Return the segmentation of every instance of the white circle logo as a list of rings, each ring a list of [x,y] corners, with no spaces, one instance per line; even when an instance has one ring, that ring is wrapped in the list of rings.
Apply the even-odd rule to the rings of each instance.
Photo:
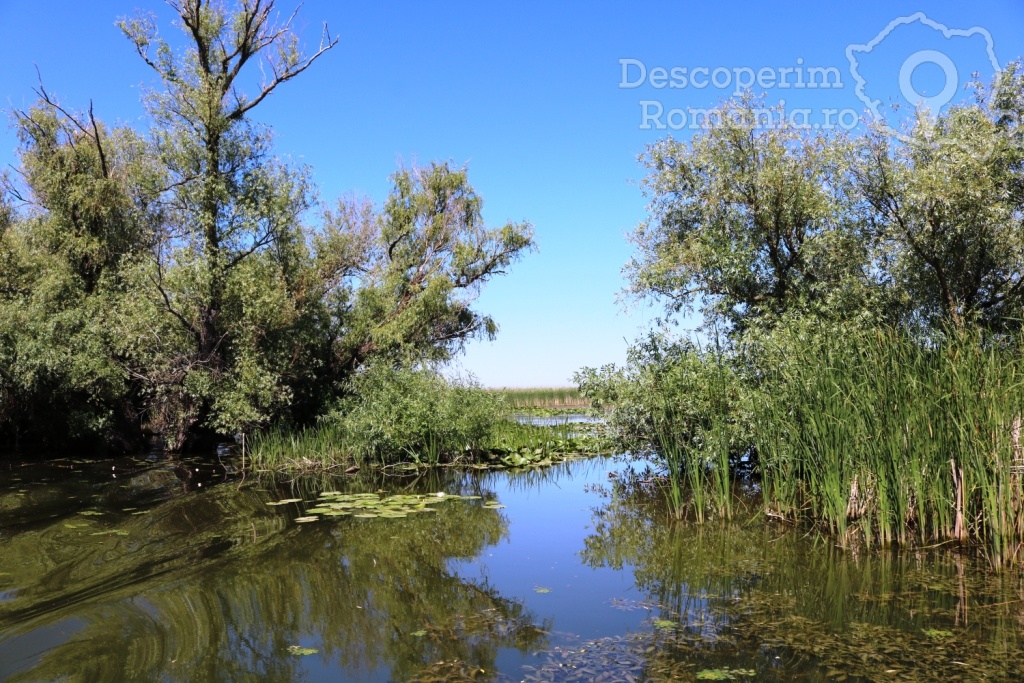
[[[944,106],[949,103],[956,93],[958,86],[958,73],[956,67],[951,59],[943,53],[935,50],[923,50],[915,53],[905,60],[899,72],[899,85],[902,95],[913,105],[926,107],[929,112],[936,113]],[[912,76],[915,70],[923,64],[934,64],[940,67],[944,73],[945,83],[943,89],[938,95],[928,97],[917,92],[912,83]]]

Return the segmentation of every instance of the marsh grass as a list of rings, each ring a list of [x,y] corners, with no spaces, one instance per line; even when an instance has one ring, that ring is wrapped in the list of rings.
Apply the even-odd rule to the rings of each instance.
[[[900,331],[875,331],[822,336],[778,347],[759,408],[756,436],[766,508],[774,514],[821,523],[845,543],[862,541],[868,544],[931,544],[948,541],[981,545],[995,565],[1019,558],[1024,531],[1022,486],[1021,417],[1024,412],[1024,364],[1020,341],[988,337],[976,332],[956,332],[939,339],[918,339]]]
[[[533,408],[586,408],[590,406],[590,401],[582,396],[576,387],[551,387],[547,388],[507,388],[490,390],[501,396],[505,404],[511,409],[518,410]]]
[[[382,451],[365,448],[366,436],[347,434],[344,425],[327,422],[303,430],[273,429],[252,438],[251,459],[256,470],[285,471],[327,471],[354,466],[363,467],[385,467],[397,465],[408,465],[428,467],[442,465],[484,465],[498,467],[520,467],[550,463],[569,455],[591,455],[608,451],[607,442],[589,425],[568,423],[540,426],[499,418],[489,425],[488,431],[474,447],[454,447],[439,434],[428,434],[406,449],[391,451],[388,457],[382,457]]]

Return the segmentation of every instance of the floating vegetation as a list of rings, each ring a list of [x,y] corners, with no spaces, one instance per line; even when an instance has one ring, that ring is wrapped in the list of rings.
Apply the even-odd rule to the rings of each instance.
[[[621,611],[629,611],[642,610],[651,611],[663,609],[658,603],[644,600],[635,600],[623,598],[612,598],[609,602],[612,607]]]
[[[84,516],[99,516],[103,514],[103,512],[95,510],[84,510],[86,511],[81,511],[77,514]]]
[[[741,677],[753,677],[757,675],[755,670],[751,669],[731,669],[726,667],[717,669],[705,669],[697,673],[696,678],[699,680],[715,680],[719,681],[726,680],[735,680]]]
[[[304,656],[316,654],[320,651],[314,648],[310,648],[304,647],[297,645],[292,645],[288,647],[288,653],[292,655],[299,656]]]
[[[435,505],[448,501],[459,500],[480,500],[482,496],[450,494],[442,492],[426,494],[405,494],[383,495],[376,493],[344,493],[336,491],[330,491],[319,494],[315,506],[306,510],[306,515],[295,519],[297,523],[318,521],[322,517],[340,517],[349,516],[360,519],[401,519],[413,514],[429,513],[436,512]],[[492,509],[504,507],[493,501],[486,501],[484,508]],[[288,502],[296,502],[302,499],[288,499]]]
[[[427,666],[410,679],[411,683],[455,683],[485,680],[486,670],[480,667],[462,660],[441,660]]]
[[[534,592],[540,594],[546,594],[551,592],[551,588],[540,586],[534,586]]]
[[[276,506],[288,504],[293,503],[302,502],[302,498],[290,498],[288,499],[284,499],[272,502],[268,502],[267,505],[272,506]]]

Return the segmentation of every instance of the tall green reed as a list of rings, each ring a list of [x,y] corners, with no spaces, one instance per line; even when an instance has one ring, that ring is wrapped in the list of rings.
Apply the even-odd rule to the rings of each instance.
[[[780,335],[773,350],[774,364],[767,368],[755,433],[765,504],[778,514],[821,522],[845,542],[924,544],[951,541],[980,544],[997,565],[1018,556],[1024,533],[1022,508],[1020,422],[1024,407],[1024,377],[1020,342],[967,330],[932,338],[919,338],[898,330],[845,330],[843,334]]]
[[[693,348],[681,360],[672,375],[651,417],[653,424],[653,448],[667,470],[667,492],[670,509],[678,519],[690,512],[696,521],[703,522],[709,513],[722,518],[731,518],[733,489],[732,460],[736,453],[735,396],[737,389],[737,378],[721,349],[707,350]]]

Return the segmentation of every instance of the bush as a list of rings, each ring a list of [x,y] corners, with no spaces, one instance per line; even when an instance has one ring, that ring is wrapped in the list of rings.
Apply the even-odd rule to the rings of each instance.
[[[379,364],[359,374],[350,383],[351,394],[323,419],[345,435],[346,446],[357,460],[384,463],[406,461],[434,463],[481,451],[490,439],[495,424],[502,419],[502,405],[500,397],[485,391],[473,380],[450,380],[431,370],[387,367]]]

